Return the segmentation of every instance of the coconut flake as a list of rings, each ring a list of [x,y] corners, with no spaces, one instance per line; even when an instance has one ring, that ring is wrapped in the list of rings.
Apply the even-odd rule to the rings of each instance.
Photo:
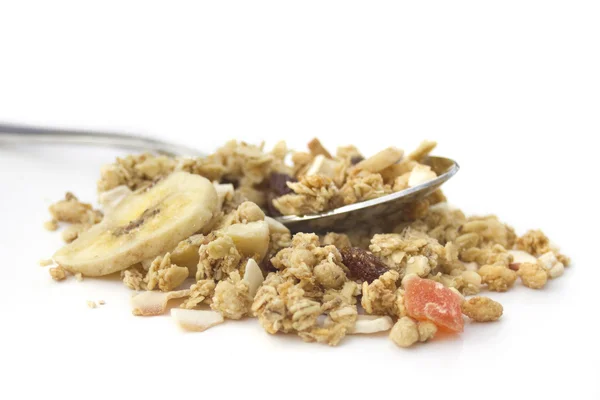
[[[391,329],[393,325],[393,320],[388,316],[366,315],[358,315],[356,322],[353,328],[348,331],[349,334],[370,334],[380,332],[387,331]]]
[[[187,330],[200,332],[224,322],[223,316],[218,312],[210,310],[197,310],[189,309],[175,308],[171,310],[171,315],[179,325],[181,327]]]
[[[131,299],[132,311],[133,314],[139,316],[151,316],[164,314],[169,300],[189,296],[191,290],[181,290],[177,291],[166,292],[152,291],[145,291],[133,296]]]

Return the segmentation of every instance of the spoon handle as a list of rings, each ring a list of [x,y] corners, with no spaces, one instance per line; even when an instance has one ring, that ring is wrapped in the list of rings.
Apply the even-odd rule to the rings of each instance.
[[[39,127],[24,125],[0,123],[0,143],[19,144],[77,144],[116,147],[148,151],[153,151],[159,154],[171,156],[200,156],[204,154],[194,149],[155,139],[141,136],[121,133],[73,129]]]

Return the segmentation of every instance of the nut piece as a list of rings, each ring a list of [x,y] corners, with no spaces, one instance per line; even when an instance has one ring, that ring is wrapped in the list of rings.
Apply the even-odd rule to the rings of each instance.
[[[171,315],[179,325],[182,328],[186,330],[200,332],[224,322],[223,316],[218,312],[210,310],[192,310],[177,308],[171,309]]]
[[[471,319],[477,322],[486,322],[499,320],[503,313],[503,308],[501,304],[487,297],[480,297],[478,296],[462,302],[461,307],[463,314],[467,315]]]
[[[521,280],[524,285],[530,288],[537,289],[544,287],[548,279],[548,275],[546,271],[540,264],[536,262],[537,263],[525,263],[521,264],[517,273]]]
[[[252,257],[256,257],[256,260],[260,262],[266,254],[268,249],[270,236],[268,223],[264,221],[257,221],[244,224],[235,224],[228,227],[224,230],[225,235],[231,237],[236,247],[243,256]]]
[[[378,257],[367,251],[357,247],[351,247],[339,250],[342,256],[342,262],[349,270],[352,278],[366,282],[371,283],[381,275],[388,271],[387,266]]]
[[[408,317],[402,317],[396,323],[393,327],[391,331],[389,336],[391,340],[399,346],[404,348],[409,347],[418,342],[420,337],[418,328],[416,322],[412,318]]]

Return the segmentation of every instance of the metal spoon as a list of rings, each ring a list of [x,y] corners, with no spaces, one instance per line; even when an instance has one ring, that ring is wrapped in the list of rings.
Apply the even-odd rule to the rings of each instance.
[[[438,176],[434,179],[411,188],[374,199],[342,207],[314,215],[277,217],[276,220],[282,223],[295,232],[345,231],[364,224],[372,224],[400,218],[406,207],[424,198],[432,193],[458,172],[459,166],[455,161],[448,158],[429,156],[424,161]],[[95,131],[46,128],[0,123],[0,143],[22,143],[26,144],[41,143],[101,145],[105,146],[149,150],[169,156],[179,156],[186,155],[203,156],[204,154],[192,148],[136,135]]]

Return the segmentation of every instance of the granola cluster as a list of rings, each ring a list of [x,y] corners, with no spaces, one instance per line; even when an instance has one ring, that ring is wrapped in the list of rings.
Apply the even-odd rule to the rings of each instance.
[[[445,196],[439,191],[407,207],[401,217],[343,232],[293,233],[271,216],[315,213],[379,197],[413,187],[436,177],[436,173],[424,162],[437,143],[425,141],[408,156],[392,146],[366,159],[354,146],[339,147],[334,156],[316,139],[308,143],[309,152],[292,152],[290,165],[285,162],[290,152],[283,141],[267,152],[263,147],[232,141],[205,158],[172,158],[147,154],[128,156],[102,168],[97,187],[106,210],[134,191],[144,190],[176,170],[204,176],[213,182],[219,198],[218,212],[207,225],[163,254],[130,266],[120,272],[123,284],[139,294],[132,299],[135,316],[164,314],[168,300],[181,299],[181,303],[171,314],[186,329],[202,331],[229,319],[256,318],[268,334],[294,333],[306,341],[337,345],[348,335],[389,331],[389,337],[397,346],[406,347],[432,339],[439,330],[462,331],[463,315],[475,322],[497,321],[503,314],[502,305],[487,297],[477,295],[482,291],[505,292],[520,283],[532,289],[542,289],[549,281],[562,275],[571,261],[539,230],[532,230],[521,236],[495,216],[468,216],[447,204]],[[45,225],[54,231],[61,221],[70,224],[62,234],[68,243],[104,218],[102,213],[68,193],[65,198],[49,207],[53,219]],[[59,264],[49,269],[51,277],[58,282],[71,274]]]

